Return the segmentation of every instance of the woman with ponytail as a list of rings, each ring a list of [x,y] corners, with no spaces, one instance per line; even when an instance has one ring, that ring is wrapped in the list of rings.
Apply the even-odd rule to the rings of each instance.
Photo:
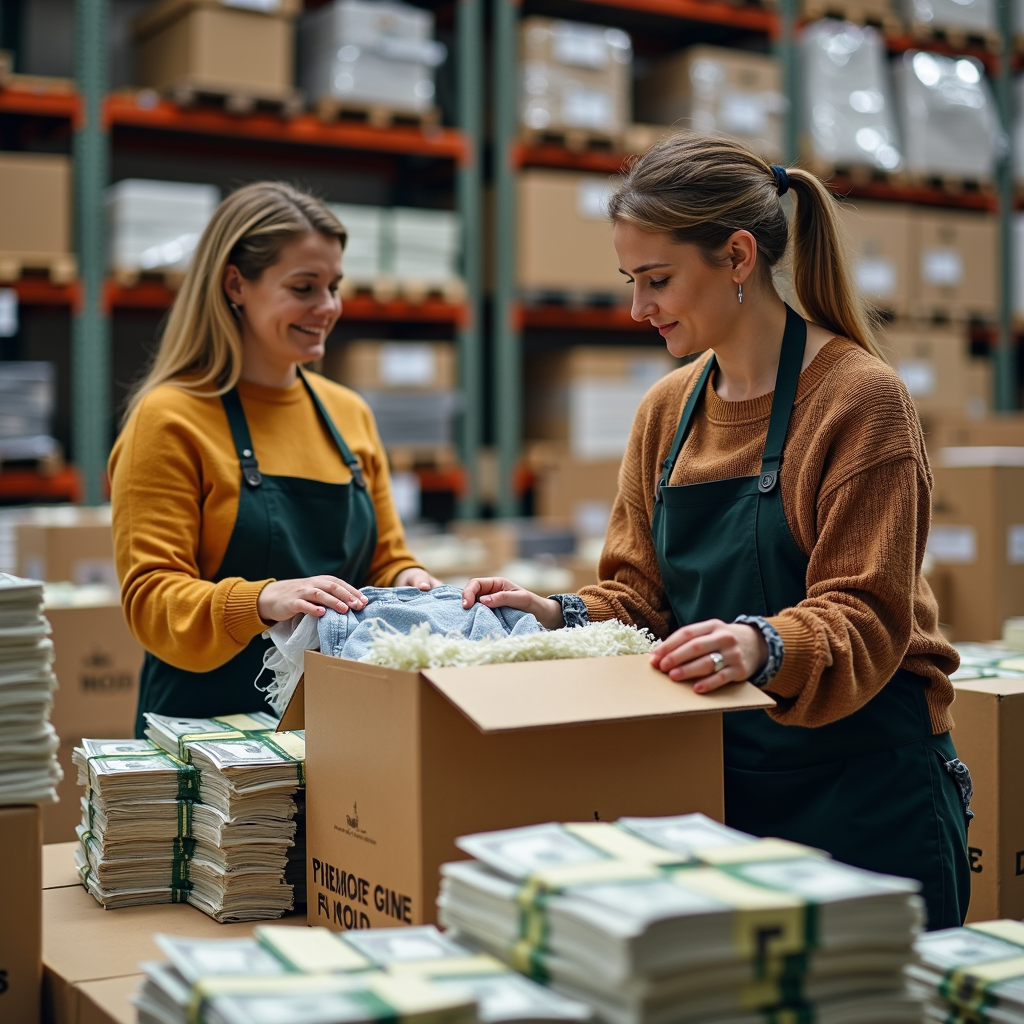
[[[651,661],[672,679],[706,694],[735,680],[751,680],[776,700],[772,710],[725,715],[725,821],[744,831],[806,843],[856,866],[921,880],[931,929],[960,925],[968,907],[970,873],[966,845],[970,777],[949,738],[956,652],[939,633],[936,600],[920,572],[930,524],[931,476],[917,414],[902,381],[878,355],[869,319],[856,295],[833,198],[812,173],[773,166],[734,142],[684,133],[662,143],[634,163],[609,201],[619,268],[633,284],[633,318],[653,324],[674,356],[694,359],[653,386],[638,411],[622,468],[596,585],[544,599],[501,579],[471,580],[463,600],[532,611],[548,626],[614,618],[649,628],[661,639]],[[773,277],[791,246],[793,284],[802,316],[780,298]],[[788,193],[796,203],[790,228],[781,199]]]
[[[283,182],[259,182],[240,188],[221,203],[203,234],[170,315],[150,371],[133,395],[109,464],[116,560],[128,625],[145,650],[136,727],[141,736],[146,711],[181,717],[203,717],[266,710],[265,696],[255,687],[269,643],[260,636],[274,623],[302,614],[363,608],[362,586],[413,586],[426,590],[437,584],[409,553],[391,495],[387,462],[370,408],[356,393],[300,367],[323,356],[326,339],[341,315],[340,285],[346,230],[320,200]]]

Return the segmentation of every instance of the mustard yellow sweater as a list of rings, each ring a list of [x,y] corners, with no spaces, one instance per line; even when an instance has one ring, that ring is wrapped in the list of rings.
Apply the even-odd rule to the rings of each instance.
[[[109,463],[112,494],[114,545],[124,611],[132,632],[145,649],[178,668],[207,672],[227,662],[267,627],[257,613],[257,596],[269,580],[228,579],[210,583],[221,563],[236,520],[240,486],[240,467],[221,398],[192,396],[174,385],[160,385],[145,397],[116,442]],[[242,382],[238,388],[262,473],[303,478],[345,484],[352,477],[300,380],[283,390]],[[401,570],[418,564],[406,546],[402,525],[392,502],[387,462],[370,409],[356,393],[317,374],[306,376],[362,467],[377,515],[378,540],[367,579],[348,583],[389,586]]]

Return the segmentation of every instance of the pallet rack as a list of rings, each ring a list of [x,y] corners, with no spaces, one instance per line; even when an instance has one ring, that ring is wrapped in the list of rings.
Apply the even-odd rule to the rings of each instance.
[[[516,107],[517,24],[521,0],[493,0],[493,105],[496,223],[491,260],[495,269],[495,317],[492,391],[495,411],[493,426],[499,464],[499,515],[520,514],[517,468],[521,461],[521,434],[523,331],[529,328],[556,330],[619,330],[633,334],[648,327],[631,322],[628,311],[619,308],[523,307],[517,298],[515,249],[515,180],[518,169],[529,166],[614,174],[622,168],[623,155],[599,151],[572,152],[555,144],[528,146],[520,143]],[[994,408],[1007,411],[1017,406],[1017,369],[1012,310],[1012,223],[1014,178],[1010,152],[999,164],[997,193],[951,193],[938,188],[897,185],[882,181],[857,182],[837,176],[829,183],[836,193],[857,198],[999,212],[1002,273],[1000,319],[994,334],[995,387]],[[699,26],[711,26],[764,35],[781,63],[783,87],[789,102],[784,139],[787,161],[798,160],[799,80],[795,43],[800,20],[798,0],[779,0],[777,10],[724,3],[713,0],[582,0],[582,5],[658,15]],[[1013,0],[998,0],[1003,50],[997,54],[972,45],[956,51],[940,40],[925,44],[909,35],[887,36],[887,47],[892,54],[915,48],[971,54],[981,60],[995,80],[997,99],[1004,124],[1012,126]]]

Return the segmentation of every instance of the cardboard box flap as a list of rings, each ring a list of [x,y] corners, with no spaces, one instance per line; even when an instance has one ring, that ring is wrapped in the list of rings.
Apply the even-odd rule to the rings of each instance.
[[[574,724],[774,707],[774,700],[749,683],[733,684],[708,695],[696,695],[690,685],[676,683],[650,665],[647,655],[564,660],[553,663],[524,662],[478,666],[422,669],[422,675],[485,733]]]

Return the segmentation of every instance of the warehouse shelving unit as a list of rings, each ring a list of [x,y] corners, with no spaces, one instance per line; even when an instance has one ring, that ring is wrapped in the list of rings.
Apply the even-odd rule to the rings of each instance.
[[[238,146],[250,153],[269,147],[275,153],[309,154],[321,163],[361,155],[376,159],[415,158],[446,162],[455,180],[456,204],[462,219],[466,290],[464,302],[452,303],[433,296],[417,303],[404,299],[382,302],[364,293],[344,300],[345,321],[451,326],[457,334],[463,397],[459,449],[465,471],[425,474],[424,489],[447,487],[459,494],[462,514],[478,514],[476,467],[482,438],[481,175],[483,20],[479,0],[458,0],[455,16],[457,73],[456,126],[426,130],[407,126],[378,127],[347,120],[326,123],[310,113],[287,119],[263,110],[241,115],[210,107],[182,108],[147,90],[110,93],[107,87],[108,0],[76,0],[76,89],[47,88],[43,82],[0,89],[0,114],[66,120],[73,131],[75,186],[75,243],[80,263],[80,279],[71,285],[56,286],[43,278],[28,275],[13,284],[22,306],[69,308],[73,321],[72,360],[72,417],[76,462],[83,478],[85,503],[96,503],[104,498],[104,473],[110,445],[111,371],[111,317],[114,311],[166,310],[174,300],[174,291],[145,277],[131,288],[106,279],[103,191],[108,183],[111,149],[125,133],[134,140],[198,140],[200,146]],[[40,482],[37,498],[49,498],[48,485]]]
[[[520,0],[493,0],[493,94],[495,217],[492,258],[495,274],[495,317],[492,391],[495,397],[494,431],[499,467],[499,515],[517,515],[520,509],[523,330],[533,328],[566,331],[650,331],[649,326],[633,323],[625,307],[523,306],[517,293],[515,246],[515,175],[523,167],[542,167],[614,175],[622,169],[624,154],[598,150],[573,151],[556,144],[526,145],[518,139],[516,62]],[[977,338],[989,337],[995,361],[995,409],[1008,410],[1017,406],[1016,334],[1013,328],[1011,286],[1011,215],[1014,209],[1012,168],[1009,155],[1000,168],[998,190],[953,192],[940,188],[876,180],[855,181],[837,174],[829,183],[834,192],[845,197],[999,213],[1002,227],[1003,300],[999,325],[991,331],[974,331]],[[786,119],[785,145],[790,162],[798,159],[799,95],[796,37],[801,24],[797,0],[780,0],[777,10],[700,0],[586,0],[576,8],[595,7],[594,21],[602,20],[596,7],[658,15],[678,21],[764,35],[779,59],[791,116]],[[1012,69],[1021,63],[1013,51],[1013,0],[998,0],[1004,45],[1002,54],[977,46],[954,48],[942,40],[923,41],[908,34],[886,36],[887,48],[892,55],[916,48],[978,58],[996,82],[1004,124],[1012,125]]]

